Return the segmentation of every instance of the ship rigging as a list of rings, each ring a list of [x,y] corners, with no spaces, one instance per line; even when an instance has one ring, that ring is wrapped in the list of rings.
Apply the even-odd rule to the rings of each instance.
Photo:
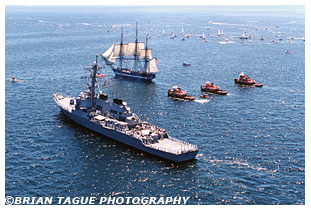
[[[121,76],[125,77],[132,78],[142,79],[150,81],[155,78],[158,71],[156,58],[152,58],[152,50],[148,48],[148,37],[146,37],[146,43],[142,42],[138,42],[138,23],[136,20],[136,37],[135,42],[129,42],[126,44],[123,43],[123,27],[121,33],[121,40],[120,44],[114,44],[105,52],[101,55],[106,65],[110,66],[114,72],[116,76]]]

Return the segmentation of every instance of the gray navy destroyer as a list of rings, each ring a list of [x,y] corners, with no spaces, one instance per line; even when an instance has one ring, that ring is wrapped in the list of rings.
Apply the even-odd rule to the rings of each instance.
[[[131,111],[126,102],[121,99],[115,99],[111,102],[106,94],[103,93],[99,88],[97,79],[99,74],[98,72],[101,68],[98,64],[97,60],[98,56],[96,56],[96,60],[90,68],[85,68],[90,71],[90,77],[92,82],[88,89],[83,92],[82,91],[78,97],[72,97],[54,92],[53,97],[63,113],[69,118],[80,125],[124,144],[153,155],[175,162],[181,162],[193,159],[195,158],[199,150],[197,146],[184,141],[179,140],[169,136],[165,130],[140,119],[136,114]]]

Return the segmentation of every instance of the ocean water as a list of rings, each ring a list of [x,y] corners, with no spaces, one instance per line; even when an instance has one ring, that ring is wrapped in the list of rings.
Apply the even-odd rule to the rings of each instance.
[[[124,7],[19,7],[7,6],[5,13],[5,195],[10,196],[44,197],[91,196],[190,196],[188,204],[305,204],[305,46],[302,39],[305,35],[304,6],[258,6]],[[88,74],[83,68],[91,65],[97,54],[101,54],[113,44],[120,42],[120,29],[124,27],[124,42],[135,41],[135,20],[139,20],[139,40],[144,41],[148,31],[153,37],[147,42],[158,62],[159,72],[153,82],[148,83],[113,77],[113,72],[107,67],[101,71],[108,75],[106,88],[101,88],[112,98],[123,98],[135,113],[143,119],[167,130],[171,136],[187,141],[200,146],[200,152],[195,160],[180,164],[175,164],[143,153],[101,136],[73,123],[62,114],[51,96],[54,91],[76,96],[87,87],[81,77]],[[189,102],[173,100],[167,97],[167,90],[176,84],[196,97],[196,101]],[[211,95],[208,100],[200,99],[200,88],[208,80],[230,93],[225,96]],[[234,84],[234,80],[242,71],[263,84],[263,88],[243,87]],[[173,31],[179,36],[174,39],[161,35],[163,28],[168,33]],[[180,41],[180,31],[194,35],[185,41]],[[237,38],[244,32],[252,37],[251,41],[247,40],[243,42]],[[12,84],[8,79],[14,75],[22,81]],[[198,37],[204,33],[209,42],[204,42]],[[190,62],[193,66],[183,67],[182,62]],[[225,38],[231,38],[232,43],[226,44]],[[224,35],[217,36],[218,30],[223,30]]]

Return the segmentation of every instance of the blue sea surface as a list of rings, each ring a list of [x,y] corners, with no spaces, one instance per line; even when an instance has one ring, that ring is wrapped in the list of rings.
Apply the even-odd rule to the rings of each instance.
[[[188,204],[305,204],[305,45],[303,39],[305,35],[304,6],[156,6],[48,7],[6,6],[5,15],[5,196],[49,197],[100,196],[190,196]],[[123,98],[140,118],[167,130],[170,135],[199,146],[200,150],[195,160],[179,164],[169,162],[128,147],[90,131],[72,122],[61,113],[52,96],[54,91],[76,96],[88,87],[82,77],[89,73],[82,68],[92,65],[96,54],[102,54],[113,44],[120,42],[120,30],[124,28],[124,42],[135,41],[135,20],[139,21],[139,41],[144,41],[148,32],[153,37],[147,42],[157,60],[159,72],[153,82],[148,83],[119,78],[107,67],[101,71],[107,75],[107,87],[100,87],[111,98]],[[229,92],[226,96],[212,95],[207,99],[200,99],[200,88],[207,80]],[[174,100],[167,97],[167,90],[176,84],[198,99],[190,102]],[[264,84],[262,88],[237,86],[234,81],[242,71],[258,82]],[[186,34],[192,34],[191,38],[181,41],[180,34],[182,27]],[[253,37],[243,43],[238,37],[244,33]],[[8,81],[14,75],[22,81],[15,83]],[[179,36],[169,40],[171,30]],[[208,41],[204,43],[199,36],[204,33]],[[192,66],[184,67],[182,62],[190,62]],[[223,30],[223,36],[217,36],[218,30]],[[164,28],[166,36],[161,35]]]

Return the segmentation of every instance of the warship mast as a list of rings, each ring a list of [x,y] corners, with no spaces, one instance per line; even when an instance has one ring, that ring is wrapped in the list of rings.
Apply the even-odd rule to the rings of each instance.
[[[94,109],[95,103],[96,101],[95,100],[96,92],[95,94],[95,89],[97,82],[97,78],[96,80],[98,70],[99,70],[103,67],[99,67],[98,64],[98,55],[96,55],[96,61],[93,62],[95,63],[93,63],[91,68],[84,68],[85,70],[89,70],[91,72],[90,76],[92,81],[91,88],[91,99],[92,109]]]

